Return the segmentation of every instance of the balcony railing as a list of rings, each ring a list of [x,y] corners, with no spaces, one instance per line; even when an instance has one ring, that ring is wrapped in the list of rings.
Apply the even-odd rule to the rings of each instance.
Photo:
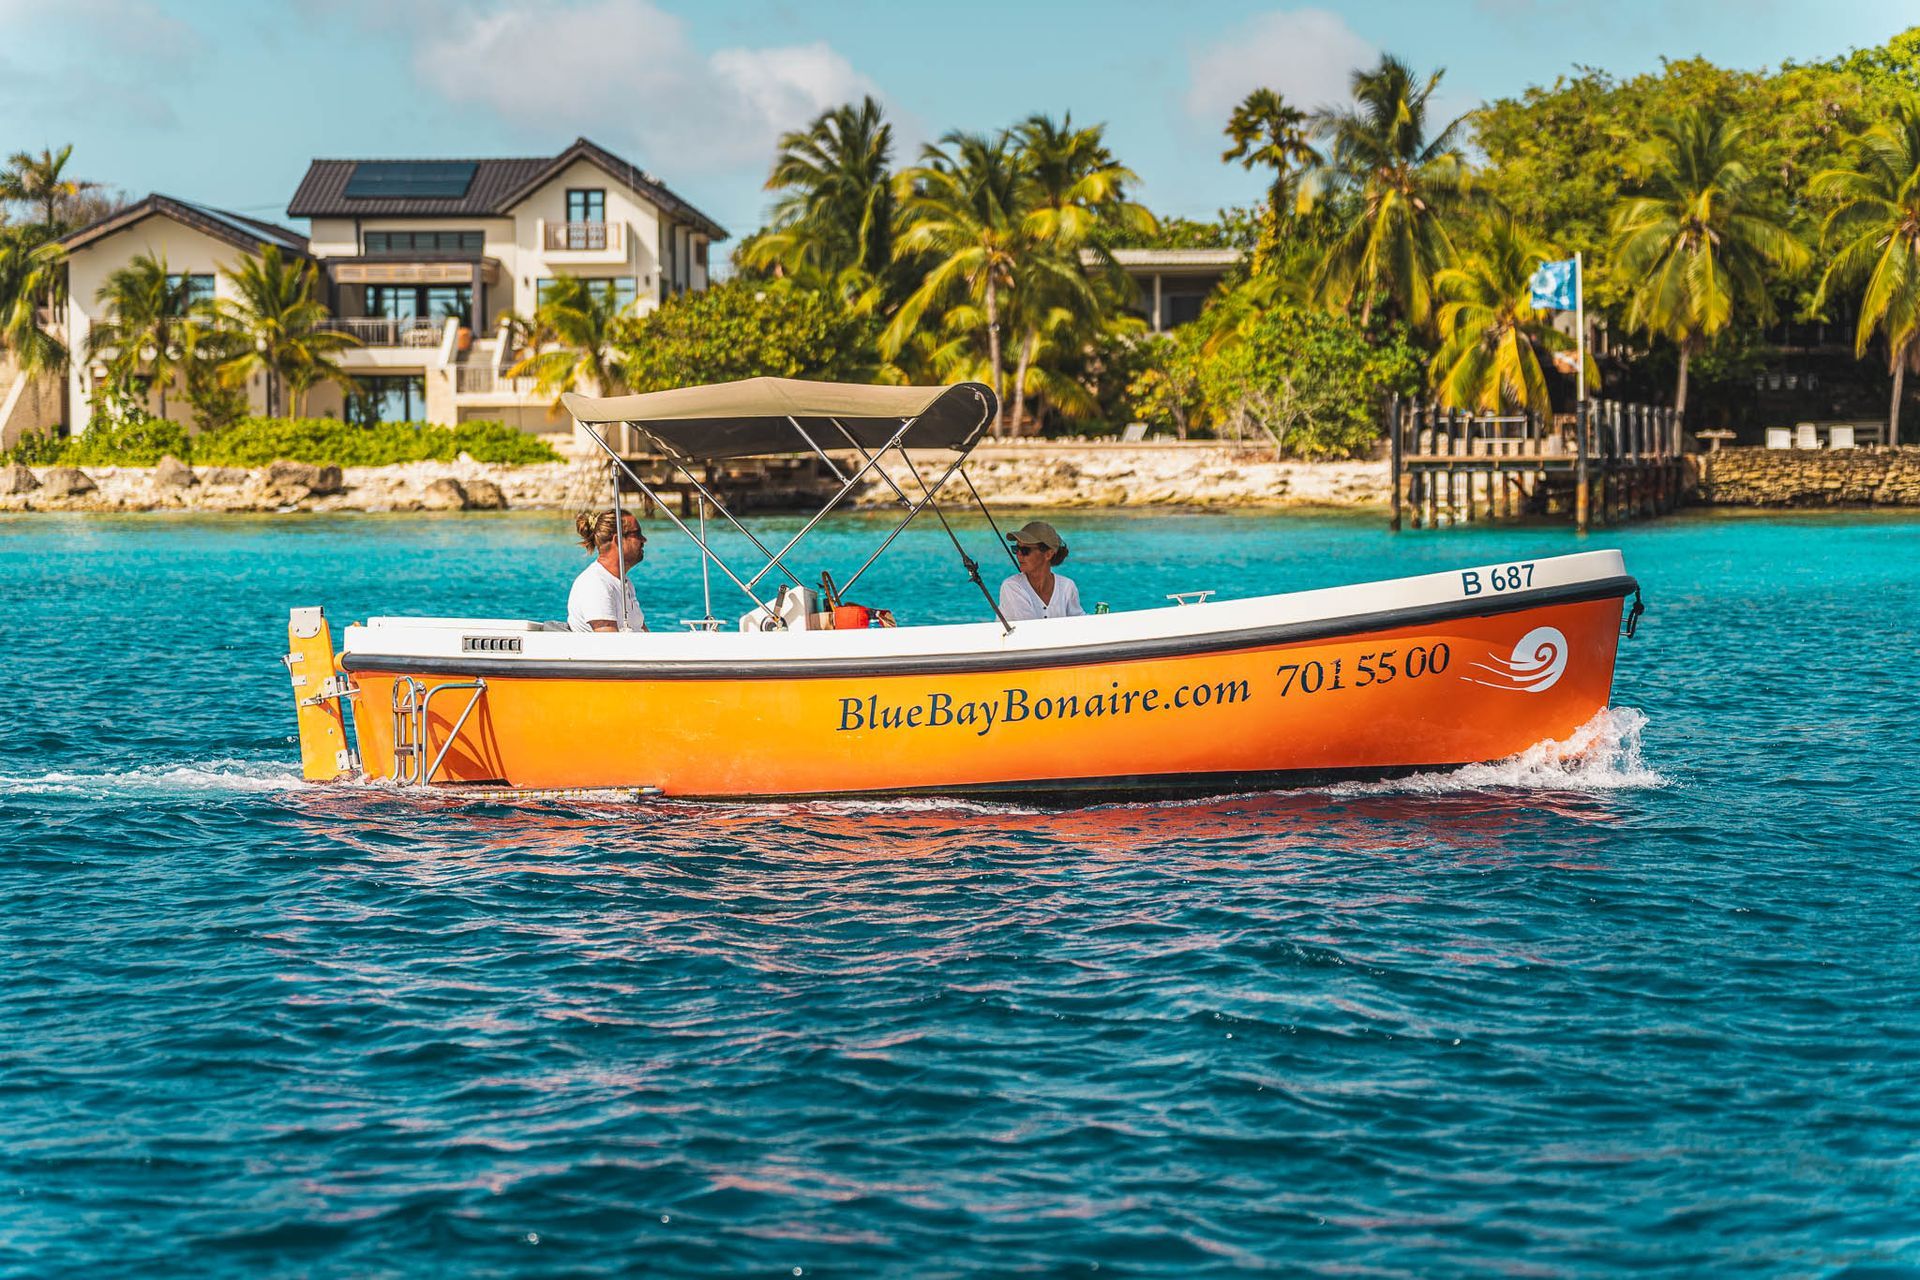
[[[619,250],[621,246],[619,236],[621,224],[605,222],[563,222],[545,224],[544,249],[551,251],[588,250]]]
[[[455,391],[461,394],[489,393],[498,394],[530,395],[534,393],[537,380],[531,376],[508,377],[491,366],[456,366],[455,371]]]
[[[444,330],[444,321],[415,318],[350,317],[333,319],[322,323],[322,329],[349,334],[363,346],[382,347],[434,347],[441,342]]]

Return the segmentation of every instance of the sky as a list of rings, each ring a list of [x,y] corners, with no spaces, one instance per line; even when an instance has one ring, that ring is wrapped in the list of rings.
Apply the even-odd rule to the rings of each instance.
[[[1105,124],[1111,149],[1140,175],[1139,197],[1159,214],[1198,217],[1259,198],[1260,177],[1221,162],[1222,128],[1235,100],[1263,84],[1308,108],[1341,100],[1350,71],[1389,51],[1420,70],[1445,69],[1439,106],[1453,114],[1588,65],[1625,77],[1692,54],[1735,68],[1813,61],[1881,42],[1920,19],[1910,0],[1606,0],[1402,0],[1286,6],[1240,0],[977,0],[937,5],[904,0],[331,0],[0,0],[0,153],[74,143],[72,172],[139,196],[156,191],[278,221],[311,158],[551,155],[583,135],[640,164],[740,238],[762,223],[769,197],[762,187],[778,136],[838,102],[874,94],[896,125],[902,162],[949,129],[996,130],[1037,111]]]

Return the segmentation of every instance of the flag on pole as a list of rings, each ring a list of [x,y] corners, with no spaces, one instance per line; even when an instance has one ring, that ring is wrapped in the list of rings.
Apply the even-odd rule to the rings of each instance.
[[[1565,260],[1542,263],[1530,279],[1531,303],[1535,308],[1560,310],[1575,310],[1578,305],[1576,281],[1576,259],[1570,258]]]

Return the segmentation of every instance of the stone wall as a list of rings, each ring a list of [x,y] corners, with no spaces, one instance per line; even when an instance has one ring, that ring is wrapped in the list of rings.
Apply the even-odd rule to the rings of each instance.
[[[1920,506],[1920,446],[1829,451],[1728,448],[1702,457],[1702,474],[1695,500],[1706,505],[1780,507],[1838,506],[1843,505]]]

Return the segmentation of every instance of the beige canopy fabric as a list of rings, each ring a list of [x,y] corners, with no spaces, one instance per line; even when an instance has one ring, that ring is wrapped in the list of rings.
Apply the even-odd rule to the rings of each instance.
[[[796,421],[822,450],[846,449],[848,434],[865,450],[883,448],[907,420],[914,420],[900,443],[911,448],[969,451],[988,426],[999,406],[990,388],[971,382],[939,387],[855,385],[766,377],[619,397],[594,397],[571,393],[562,396],[565,408],[582,424],[628,422],[649,436],[666,454],[685,459],[721,459],[752,455],[813,452],[794,425]]]

